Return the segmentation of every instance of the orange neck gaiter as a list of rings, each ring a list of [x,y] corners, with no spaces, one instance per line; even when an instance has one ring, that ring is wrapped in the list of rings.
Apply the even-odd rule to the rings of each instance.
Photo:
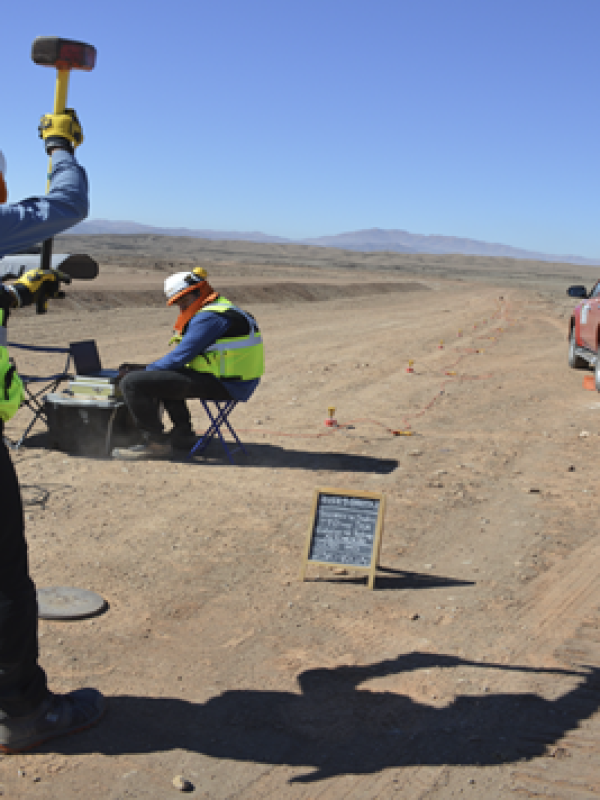
[[[8,198],[8,193],[5,180],[3,175],[0,171],[0,204],[6,203]]]
[[[190,306],[180,313],[174,326],[174,330],[181,334],[191,319],[201,308],[217,299],[220,296],[215,292],[207,281],[205,281],[199,296]]]

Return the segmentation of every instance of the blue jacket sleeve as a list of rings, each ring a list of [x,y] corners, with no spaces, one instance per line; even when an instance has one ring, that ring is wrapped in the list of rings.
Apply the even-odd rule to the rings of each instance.
[[[183,367],[203,352],[208,347],[225,334],[229,326],[229,322],[218,313],[206,312],[192,317],[182,341],[169,353],[146,367],[147,370],[160,370],[179,369]]]
[[[53,153],[52,159],[53,165],[50,180],[50,192],[42,197],[28,198],[18,203],[0,205],[0,256],[19,251],[50,238],[74,225],[88,215],[88,182],[86,172],[76,161],[73,155],[66,151],[58,150]]]

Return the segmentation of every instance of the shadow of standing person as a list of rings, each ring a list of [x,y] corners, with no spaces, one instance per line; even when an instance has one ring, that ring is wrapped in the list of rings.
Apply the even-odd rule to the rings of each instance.
[[[600,668],[577,671],[514,666],[471,661],[456,657],[416,652],[372,665],[314,669],[299,674],[300,693],[246,689],[228,690],[200,705],[180,700],[121,696],[112,698],[106,725],[86,737],[89,750],[110,754],[141,753],[182,749],[221,759],[310,768],[314,771],[291,780],[306,783],[344,774],[372,774],[391,767],[422,765],[491,765],[538,756],[598,710],[600,703]],[[569,676],[582,678],[575,687],[553,701],[532,693],[506,693],[458,696],[445,707],[435,707],[392,692],[357,688],[363,682],[422,669],[467,667],[512,672]],[[53,752],[80,753],[84,738],[53,743]]]

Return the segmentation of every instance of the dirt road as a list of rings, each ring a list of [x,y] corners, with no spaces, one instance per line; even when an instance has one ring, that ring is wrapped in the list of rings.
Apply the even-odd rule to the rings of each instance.
[[[385,269],[364,275],[326,268],[252,267],[222,263],[210,277],[240,304],[251,288],[264,296],[245,305],[258,317],[267,345],[267,374],[250,404],[236,408],[234,422],[250,453],[230,467],[216,446],[204,460],[125,464],[45,450],[42,427],[15,458],[23,488],[33,576],[39,585],[74,585],[100,592],[111,606],[102,617],[77,623],[41,622],[41,659],[55,691],[93,684],[109,697],[109,711],[99,727],[20,757],[0,757],[0,785],[7,798],[167,798],[176,774],[192,781],[195,796],[210,798],[497,798],[520,797],[586,798],[599,796],[600,545],[596,535],[600,401],[566,365],[566,319],[570,305],[559,275],[522,287],[508,272],[505,280],[461,281],[424,270],[400,273]],[[96,338],[105,364],[152,359],[164,351],[174,314],[136,291],[157,292],[163,273],[137,264],[135,274],[114,263],[104,268],[103,298],[77,287],[69,302],[42,319],[26,313],[12,321],[11,339],[60,345],[79,338]],[[381,570],[373,593],[363,580],[312,566],[303,584],[298,576],[315,486],[384,491],[387,499]],[[343,298],[312,302],[291,285],[342,287]],[[322,423],[331,404],[342,429],[329,432]],[[37,357],[19,358],[23,372],[43,367]],[[26,422],[21,411],[8,430],[16,434]],[[204,426],[199,407],[194,409],[196,426]]]

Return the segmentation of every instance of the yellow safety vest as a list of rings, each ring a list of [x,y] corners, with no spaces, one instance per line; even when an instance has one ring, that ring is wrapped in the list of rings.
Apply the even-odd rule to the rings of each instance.
[[[8,341],[7,329],[5,326],[6,312],[0,308],[0,422],[5,422],[12,418],[24,400],[24,391],[22,383],[17,373],[14,365],[10,363],[7,349]]]
[[[250,327],[250,334],[240,337],[219,339],[202,353],[185,366],[198,372],[209,373],[220,379],[229,380],[235,379],[247,381],[259,378],[264,374],[264,353],[262,337],[254,319],[248,314],[237,307],[225,298],[219,296],[217,300],[203,307],[197,314],[208,312],[221,313],[232,310],[237,312],[245,317]],[[178,343],[182,340],[182,336],[178,335],[171,338],[170,343]]]

